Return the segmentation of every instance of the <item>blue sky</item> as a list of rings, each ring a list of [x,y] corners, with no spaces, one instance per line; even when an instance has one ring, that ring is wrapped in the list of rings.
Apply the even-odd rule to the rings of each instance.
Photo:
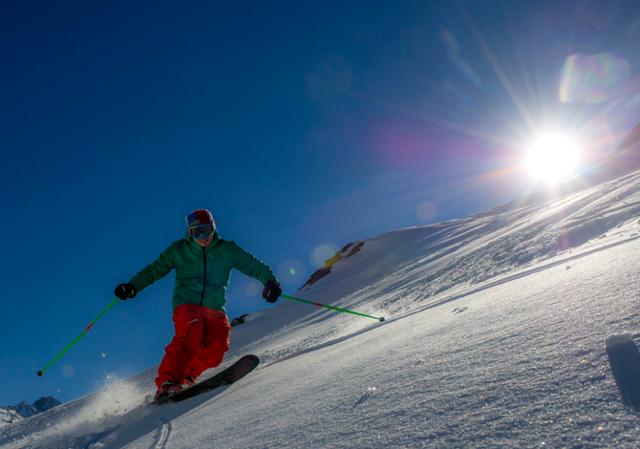
[[[1,274],[4,312],[0,318],[0,405],[52,394],[65,401],[158,363],[171,336],[171,276],[111,310],[93,330],[40,380],[34,373],[73,339],[112,299],[113,286],[128,279],[184,233],[184,214],[202,206],[212,210],[223,238],[234,240],[275,268],[290,293],[315,269],[312,255],[318,248],[335,247],[397,228],[461,217],[521,197],[532,184],[519,168],[523,142],[545,127],[562,128],[588,140],[593,160],[607,155],[638,118],[637,56],[640,45],[640,8],[632,2],[507,2],[281,2],[180,2],[26,2],[6,6],[0,19],[0,124],[0,180],[3,215],[0,225],[4,258]],[[254,285],[237,273],[229,290],[228,311],[231,316],[265,307]]]

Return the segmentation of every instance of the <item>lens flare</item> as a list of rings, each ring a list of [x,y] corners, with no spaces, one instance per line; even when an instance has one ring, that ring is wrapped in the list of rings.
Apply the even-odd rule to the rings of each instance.
[[[244,292],[247,297],[255,297],[259,295],[262,291],[262,285],[259,281],[252,279],[248,279],[245,284],[244,287]]]
[[[323,244],[316,247],[312,252],[310,259],[312,263],[315,267],[322,267],[327,259],[332,258],[339,249],[338,247],[332,244]]]
[[[67,364],[62,367],[62,373],[65,378],[70,378],[74,377],[75,373],[75,370],[73,366]]]
[[[416,211],[416,214],[419,219],[426,223],[433,221],[437,217],[438,213],[438,209],[436,204],[430,201],[426,201],[419,204]]]
[[[620,94],[627,85],[630,79],[630,67],[625,59],[609,53],[604,53],[595,55],[571,55],[565,62],[562,73],[559,96],[561,101],[567,103],[583,103],[592,104],[604,102]]]
[[[281,263],[278,267],[277,273],[279,278],[281,282],[294,282],[292,283],[302,282],[304,279],[306,271],[305,267],[303,263],[296,259],[288,259]]]

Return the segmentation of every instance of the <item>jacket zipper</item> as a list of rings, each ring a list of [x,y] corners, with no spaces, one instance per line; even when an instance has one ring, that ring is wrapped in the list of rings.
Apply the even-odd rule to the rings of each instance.
[[[201,293],[201,297],[200,306],[203,306],[207,281],[207,265],[206,252],[206,248],[202,247],[203,255],[204,268],[203,281],[203,288]]]

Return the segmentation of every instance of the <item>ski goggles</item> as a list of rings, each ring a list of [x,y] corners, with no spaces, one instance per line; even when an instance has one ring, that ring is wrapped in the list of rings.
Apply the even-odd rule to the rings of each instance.
[[[203,240],[208,238],[212,236],[215,230],[212,224],[202,224],[201,225],[197,225],[189,227],[189,232],[190,236],[196,240]]]

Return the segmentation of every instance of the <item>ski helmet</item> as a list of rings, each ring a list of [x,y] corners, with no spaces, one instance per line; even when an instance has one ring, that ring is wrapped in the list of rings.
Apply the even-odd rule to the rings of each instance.
[[[216,232],[216,224],[210,211],[206,209],[197,209],[186,216],[186,220],[190,236],[197,240],[202,240],[210,237]]]

